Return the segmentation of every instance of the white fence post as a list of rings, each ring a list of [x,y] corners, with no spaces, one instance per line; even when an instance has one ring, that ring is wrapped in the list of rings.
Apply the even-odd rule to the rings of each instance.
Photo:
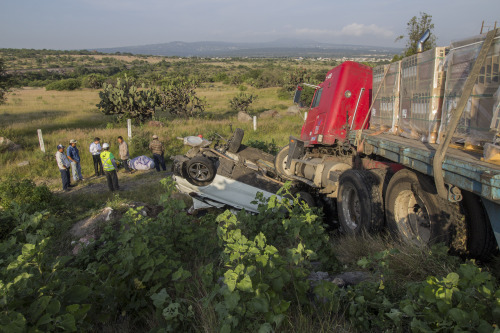
[[[304,121],[306,121],[307,120],[308,112],[305,112],[304,115]]]
[[[42,130],[40,129],[37,130],[39,142],[41,151],[45,153],[46,152],[45,148],[42,134]]]
[[[253,116],[253,128],[255,132],[257,129],[257,117],[255,116]]]
[[[128,135],[129,142],[132,138],[132,128],[131,119],[127,119]]]

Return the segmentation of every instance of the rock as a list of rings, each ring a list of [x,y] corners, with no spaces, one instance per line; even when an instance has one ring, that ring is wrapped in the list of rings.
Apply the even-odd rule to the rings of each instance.
[[[128,207],[137,209],[138,207],[142,207],[142,208],[139,212],[142,216],[149,217],[156,217],[165,209],[161,206],[157,205],[150,205],[145,203],[139,202],[132,202],[127,205]]]
[[[361,271],[354,271],[352,272],[346,272],[339,275],[335,276],[332,282],[337,284],[341,286],[355,285],[368,280],[371,278],[371,274],[367,272]],[[337,283],[335,282],[343,282],[343,284],[341,285]]]
[[[292,106],[290,106],[287,110],[286,114],[291,115],[299,115],[300,113],[300,108],[298,106],[294,105]]]
[[[163,123],[159,121],[149,121],[147,124],[148,126],[153,127],[163,127]]]
[[[28,161],[23,161],[19,163],[16,165],[20,167],[29,165],[31,163]]]
[[[78,222],[70,229],[70,234],[75,237],[79,238],[86,237],[94,232],[95,225],[99,222],[105,222],[109,221],[115,217],[114,210],[110,207],[106,207],[98,214],[85,219]]]
[[[252,117],[245,112],[241,111],[239,113],[238,111],[238,116],[237,118],[239,122],[250,122],[252,121]]]
[[[71,245],[74,245],[74,247],[72,251],[73,255],[78,255],[83,248],[87,246],[96,239],[95,238],[92,234],[81,238],[77,241],[73,241],[72,240]]]
[[[259,116],[259,118],[279,118],[281,117],[278,111],[274,110],[269,110],[262,112]]]
[[[341,274],[331,276],[326,272],[317,271],[319,272],[312,272],[307,279],[310,283],[313,288],[318,285],[322,281],[329,281],[341,287],[346,287],[346,286],[359,284],[361,282],[369,280],[371,278],[371,274],[367,272],[361,271],[345,272]]]
[[[3,137],[0,137],[0,152],[11,151],[21,150],[21,146],[15,143],[7,138]]]

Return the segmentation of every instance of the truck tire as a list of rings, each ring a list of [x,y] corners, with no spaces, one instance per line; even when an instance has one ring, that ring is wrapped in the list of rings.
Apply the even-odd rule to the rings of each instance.
[[[280,150],[276,156],[274,164],[275,164],[275,168],[278,175],[287,180],[291,180],[293,174],[290,170],[286,170],[285,167],[286,162],[287,164],[289,149],[289,145],[287,145],[280,149]]]
[[[204,156],[196,156],[188,161],[186,164],[186,179],[192,184],[198,186],[205,186],[211,183],[215,176],[215,167],[212,161],[208,158]]]
[[[230,139],[228,141],[228,146],[227,151],[231,153],[237,153],[241,145],[242,140],[244,136],[244,132],[241,128],[237,128]]]
[[[384,214],[382,194],[380,188],[380,181],[368,171],[364,171],[351,169],[342,173],[339,180],[339,187],[337,199],[337,207],[340,226],[343,232],[349,234],[359,234],[364,230],[370,232],[374,232],[379,230],[383,224]]]
[[[387,224],[389,229],[394,236],[399,237],[404,241],[412,243],[423,243],[429,245],[440,242],[444,242],[448,246],[452,245],[456,231],[454,227],[459,224],[454,220],[460,215],[455,212],[457,206],[439,197],[432,178],[419,173],[414,172],[408,169],[402,169],[393,175],[388,185],[385,197],[385,207]]]
[[[486,261],[490,260],[495,253],[498,252],[497,244],[491,224],[480,197],[472,193],[462,190],[463,198],[462,202],[467,224],[467,252],[468,256],[481,260]]]

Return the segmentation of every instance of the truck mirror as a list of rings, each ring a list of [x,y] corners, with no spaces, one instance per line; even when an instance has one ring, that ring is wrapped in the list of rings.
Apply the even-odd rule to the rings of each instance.
[[[294,95],[293,102],[297,104],[300,103],[300,99],[302,91],[302,87],[301,86],[297,86],[296,90]]]

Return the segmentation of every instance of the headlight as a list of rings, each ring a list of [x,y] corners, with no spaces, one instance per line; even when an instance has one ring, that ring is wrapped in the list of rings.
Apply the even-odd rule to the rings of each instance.
[[[320,144],[323,140],[323,135],[321,134],[319,135],[318,136],[318,141]]]

